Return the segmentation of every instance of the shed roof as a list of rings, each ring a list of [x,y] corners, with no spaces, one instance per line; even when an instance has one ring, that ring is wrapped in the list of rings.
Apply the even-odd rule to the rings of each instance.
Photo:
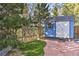
[[[48,22],[51,21],[49,22],[56,21],[73,21],[74,19],[74,17],[72,16],[58,16],[54,17],[50,17],[46,19],[46,22]]]

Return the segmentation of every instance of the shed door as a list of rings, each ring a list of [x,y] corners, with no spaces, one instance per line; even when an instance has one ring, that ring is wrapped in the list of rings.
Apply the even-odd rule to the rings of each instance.
[[[45,36],[48,37],[55,37],[56,34],[55,33],[56,29],[55,31],[56,26],[54,25],[56,25],[55,22],[51,22],[51,23],[46,24],[45,29]]]
[[[69,21],[64,21],[60,22],[56,22],[56,37],[65,38],[69,38]]]

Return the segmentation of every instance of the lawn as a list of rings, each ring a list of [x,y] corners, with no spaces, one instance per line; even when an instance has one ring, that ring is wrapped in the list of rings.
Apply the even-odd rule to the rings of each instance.
[[[26,56],[43,56],[44,54],[44,48],[46,44],[44,41],[38,40],[34,40],[34,41],[26,43],[23,43],[19,45],[19,49],[23,52],[21,53],[24,54]]]

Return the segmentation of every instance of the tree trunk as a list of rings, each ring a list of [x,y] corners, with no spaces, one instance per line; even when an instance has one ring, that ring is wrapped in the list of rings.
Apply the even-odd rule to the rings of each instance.
[[[39,23],[38,26],[38,39],[41,39],[42,37],[42,30],[41,32],[42,28],[41,23]]]

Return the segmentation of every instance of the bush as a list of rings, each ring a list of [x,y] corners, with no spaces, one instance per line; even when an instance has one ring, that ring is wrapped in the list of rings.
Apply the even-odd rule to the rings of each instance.
[[[0,50],[3,50],[1,49],[8,47],[6,46],[10,46],[14,48],[17,47],[18,43],[19,42],[15,39],[3,39],[1,40],[0,41]]]

